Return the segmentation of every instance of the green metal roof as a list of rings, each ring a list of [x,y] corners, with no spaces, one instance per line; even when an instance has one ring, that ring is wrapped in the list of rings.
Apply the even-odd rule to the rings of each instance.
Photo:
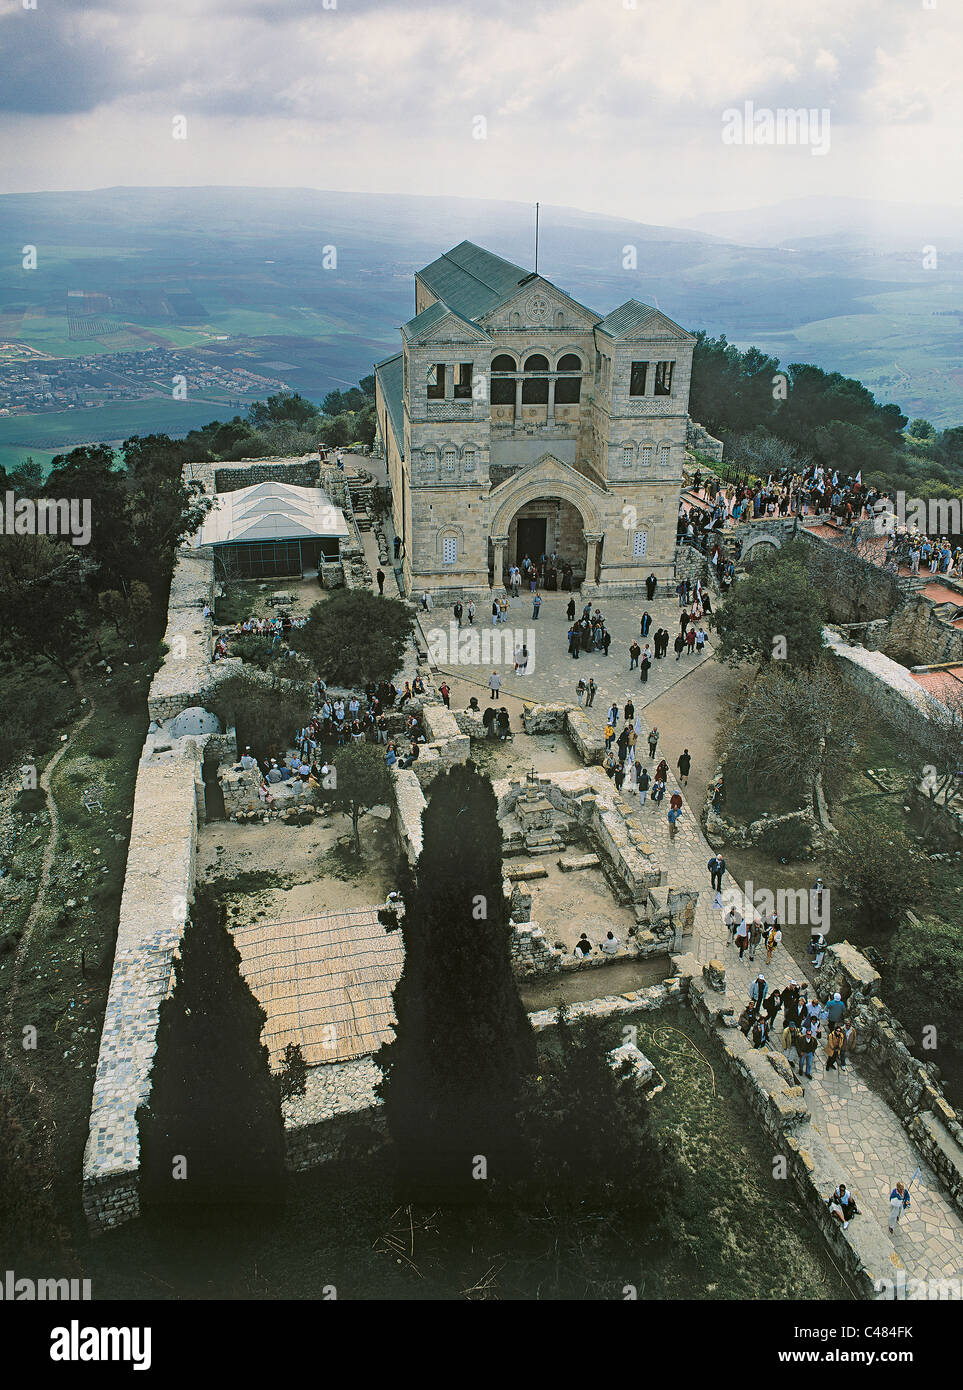
[[[674,329],[680,339],[690,340],[692,336],[660,311],[635,299],[630,299],[610,312],[597,326],[598,330],[615,339],[629,336],[644,331],[656,322]]]
[[[630,299],[607,314],[598,326],[599,330],[614,338],[643,327],[657,312],[654,308],[634,299]]]
[[[514,291],[529,274],[524,268],[503,259],[469,241],[464,241],[418,272],[418,276],[426,287],[440,300],[469,320],[476,320]]]
[[[375,365],[375,374],[380,385],[387,411],[389,424],[399,451],[403,456],[404,452],[403,366],[403,353],[399,353]]]
[[[445,302],[438,300],[404,325],[401,330],[408,342],[416,339],[451,314],[462,322],[471,330],[471,338],[486,337],[485,332],[472,321]]]

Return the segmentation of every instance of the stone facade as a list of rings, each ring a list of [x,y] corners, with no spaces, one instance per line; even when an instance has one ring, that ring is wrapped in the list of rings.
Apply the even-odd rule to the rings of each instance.
[[[389,474],[395,532],[403,540],[405,592],[476,593],[502,581],[506,568],[526,553],[557,552],[590,593],[637,587],[651,570],[664,579],[672,575],[677,511],[690,426],[687,409],[694,338],[659,311],[631,300],[603,318],[545,280],[465,242],[416,274],[416,316],[402,328],[402,352],[376,367],[378,430]]]

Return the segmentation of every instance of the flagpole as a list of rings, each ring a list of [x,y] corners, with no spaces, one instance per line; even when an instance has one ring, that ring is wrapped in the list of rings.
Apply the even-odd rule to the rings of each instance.
[[[536,202],[535,242],[534,274],[538,274],[538,249],[539,227],[539,203]]]

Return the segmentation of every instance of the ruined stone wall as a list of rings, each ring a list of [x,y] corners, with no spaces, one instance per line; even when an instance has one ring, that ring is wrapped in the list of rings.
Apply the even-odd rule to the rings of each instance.
[[[921,665],[963,662],[963,632],[938,615],[932,602],[921,595],[911,593],[906,595],[886,624],[882,638],[877,645],[887,654],[911,653]],[[959,601],[963,607],[963,592]],[[940,583],[947,582],[940,576]]]
[[[824,628],[823,633],[834,668],[849,688],[865,703],[870,706],[879,718],[899,733],[906,734],[924,746],[930,738],[933,725],[943,723],[948,717],[945,708],[919,685],[905,668],[879,651],[869,651],[861,646],[850,644],[837,630]]]
[[[374,1092],[381,1073],[369,1055],[347,1061],[309,1068],[304,1095],[292,1097],[283,1103],[285,1134],[285,1164],[290,1171],[298,1171],[341,1158],[349,1147],[353,1157],[361,1150],[369,1150],[385,1141],[387,1134],[382,1101]]]

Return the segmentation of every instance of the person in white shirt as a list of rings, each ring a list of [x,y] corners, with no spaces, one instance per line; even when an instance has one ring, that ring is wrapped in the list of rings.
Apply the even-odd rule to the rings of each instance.
[[[604,940],[599,943],[602,953],[606,955],[613,956],[618,953],[621,944],[612,931],[608,931]]]
[[[250,770],[258,767],[257,763],[251,753],[249,745],[245,750],[245,752],[240,761],[243,769]]]

